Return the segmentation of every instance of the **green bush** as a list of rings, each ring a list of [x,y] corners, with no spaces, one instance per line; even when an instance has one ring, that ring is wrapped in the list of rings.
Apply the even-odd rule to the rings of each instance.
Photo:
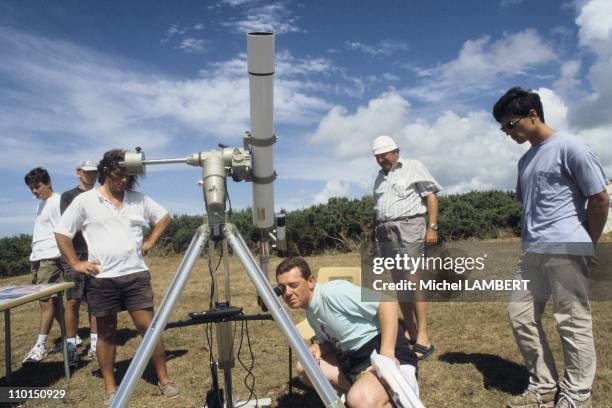
[[[346,252],[356,250],[361,244],[369,239],[373,213],[373,201],[371,196],[366,196],[359,199],[331,198],[327,204],[318,204],[307,208],[287,212],[287,235],[289,242],[288,246],[290,254],[307,255],[318,254],[328,251]],[[497,238],[500,234],[509,234],[520,235],[521,205],[516,201],[514,192],[494,191],[475,191],[467,193],[439,196],[439,235],[442,240]],[[155,253],[159,255],[185,252],[196,230],[203,222],[202,215],[174,215],[167,231],[161,239]],[[0,276],[9,276],[25,273],[29,271],[30,236],[22,235],[18,237],[2,238],[0,246]],[[250,248],[256,248],[257,231],[252,224],[251,208],[231,212],[229,221],[236,225]]]
[[[2,238],[0,240],[0,277],[4,277],[15,276],[29,273],[30,269],[30,264],[29,257],[31,250],[31,242],[32,238],[30,235],[22,234],[18,236]]]

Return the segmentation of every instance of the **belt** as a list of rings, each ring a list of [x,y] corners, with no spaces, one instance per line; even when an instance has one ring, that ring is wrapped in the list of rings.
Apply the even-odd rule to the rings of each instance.
[[[387,220],[379,221],[379,223],[383,223],[394,222],[411,220],[412,219],[424,217],[425,214],[416,214],[416,215],[400,217],[392,219]]]

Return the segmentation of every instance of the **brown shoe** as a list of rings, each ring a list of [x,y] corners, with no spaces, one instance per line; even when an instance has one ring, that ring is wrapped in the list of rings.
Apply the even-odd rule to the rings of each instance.
[[[508,401],[507,408],[553,408],[555,405],[555,391],[544,394],[539,394],[531,390],[527,390],[520,395],[515,397]]]

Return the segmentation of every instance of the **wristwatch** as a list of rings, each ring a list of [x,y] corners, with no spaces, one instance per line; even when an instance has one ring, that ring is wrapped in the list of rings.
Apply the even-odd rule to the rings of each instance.
[[[428,228],[432,230],[437,231],[438,229],[438,224],[436,223],[430,223],[429,225],[428,223]]]

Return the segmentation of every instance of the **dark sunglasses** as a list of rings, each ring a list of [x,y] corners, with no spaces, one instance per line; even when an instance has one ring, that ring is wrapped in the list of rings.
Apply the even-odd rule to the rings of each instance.
[[[523,119],[523,117],[521,117],[516,119],[515,119],[508,122],[500,127],[500,128],[502,131],[506,130],[510,130],[516,127],[516,126],[521,119]]]
[[[110,172],[109,175],[113,180],[119,180],[130,177],[129,176],[128,173],[124,170],[114,170]]]

